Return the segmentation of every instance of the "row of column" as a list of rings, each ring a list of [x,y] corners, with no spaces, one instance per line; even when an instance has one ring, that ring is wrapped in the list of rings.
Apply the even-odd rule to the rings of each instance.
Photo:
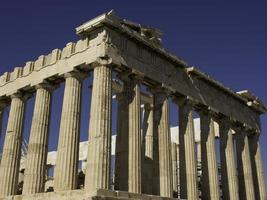
[[[108,188],[109,172],[110,148],[111,126],[111,68],[105,65],[100,65],[94,69],[94,79],[92,95],[91,108],[90,126],[89,130],[90,134],[90,140],[88,152],[88,162],[86,178],[86,187],[88,191],[97,188]],[[78,162],[79,144],[81,103],[81,95],[82,81],[87,75],[77,71],[75,71],[64,75],[65,81],[65,86],[61,118],[60,127],[56,166],[54,176],[54,190],[56,191],[77,189],[77,184]],[[26,164],[23,189],[23,194],[31,194],[44,192],[45,179],[46,175],[46,165],[48,145],[50,112],[52,93],[55,87],[47,81],[36,86],[36,97],[30,135]],[[6,134],[0,168],[0,197],[15,195],[17,191],[19,170],[21,151],[22,133],[24,116],[24,108],[27,97],[19,92],[11,96],[11,103]]]
[[[129,75],[123,77],[124,87],[123,92],[118,95],[118,127],[116,151],[115,189],[138,193],[144,192],[167,197],[172,197],[175,184],[173,177],[173,169],[169,120],[168,91],[160,87],[151,89],[154,99],[152,107],[146,106],[149,111],[147,115],[147,127],[141,134],[140,94],[140,78]],[[88,154],[85,181],[85,189],[89,194],[93,194],[97,188],[109,188],[110,174],[111,131],[112,69],[107,65],[100,65],[94,68],[94,72],[89,129],[89,137]],[[234,156],[233,136],[229,121],[225,120],[220,124],[220,143],[223,197],[227,199],[246,199],[255,199],[254,194],[263,200],[265,193],[263,174],[258,138],[248,139],[246,132],[238,132],[237,146],[238,170],[240,178],[238,185],[236,166]],[[65,87],[61,119],[54,187],[55,191],[77,189],[77,179],[81,104],[81,93],[82,81],[86,75],[76,71],[65,75]],[[41,83],[36,88],[36,97],[27,157],[23,190],[23,194],[31,194],[44,192],[46,157],[47,155],[51,97],[54,87],[48,83]],[[16,194],[20,156],[24,109],[26,97],[19,93],[11,96],[11,106],[2,158],[0,168],[0,197]],[[193,106],[189,100],[176,100],[179,106],[179,160],[180,192],[181,198],[196,200],[199,196],[198,192],[195,151],[193,116]],[[202,178],[202,193],[204,199],[220,199],[219,189],[218,170],[216,158],[215,141],[212,116],[209,111],[205,110],[200,112],[201,120],[201,134]],[[142,179],[143,172],[147,173],[147,179]],[[252,182],[257,187],[255,192],[251,186]],[[243,188],[238,191],[238,186]],[[246,190],[245,194],[240,191]]]

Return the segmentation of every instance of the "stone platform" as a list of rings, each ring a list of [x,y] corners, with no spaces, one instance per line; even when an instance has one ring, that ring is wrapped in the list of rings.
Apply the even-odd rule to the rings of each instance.
[[[179,200],[176,198],[160,197],[160,196],[141,194],[132,193],[121,191],[116,191],[101,189],[99,189],[95,194],[91,195],[87,194],[84,190],[79,190],[65,191],[57,192],[41,193],[30,195],[21,195],[11,196],[3,198],[0,198],[0,200],[127,200],[125,199],[134,200]]]

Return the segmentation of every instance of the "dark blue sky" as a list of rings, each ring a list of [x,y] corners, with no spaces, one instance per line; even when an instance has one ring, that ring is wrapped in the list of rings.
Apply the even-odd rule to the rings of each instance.
[[[186,60],[189,64],[197,67],[236,91],[247,89],[253,92],[267,104],[267,66],[267,5],[266,1],[234,1],[200,1],[156,0],[144,1],[86,0],[41,0],[37,1],[1,0],[0,5],[0,74],[6,71],[11,71],[14,67],[23,66],[26,61],[34,60],[40,55],[49,53],[52,49],[64,47],[67,42],[79,39],[75,34],[75,27],[88,20],[104,12],[115,9],[118,15],[136,22],[152,26],[162,30],[164,34],[163,41],[165,48]],[[54,94],[54,98],[50,141],[52,150],[56,148],[59,121],[61,106],[59,101],[62,97],[64,87],[60,87]],[[86,139],[90,96],[84,94],[83,105],[82,140]],[[24,133],[27,140],[33,107],[29,104],[26,113],[27,118]],[[267,125],[267,117],[265,114],[262,118],[262,129],[261,144],[266,143]],[[265,168],[267,174],[267,146],[262,144],[262,151]],[[90,80],[87,80],[84,85],[84,93],[87,93]],[[172,123],[177,119],[172,115]],[[7,115],[7,111],[4,118],[5,122]],[[29,102],[33,104],[34,98]],[[1,145],[3,142],[3,137],[1,137]]]

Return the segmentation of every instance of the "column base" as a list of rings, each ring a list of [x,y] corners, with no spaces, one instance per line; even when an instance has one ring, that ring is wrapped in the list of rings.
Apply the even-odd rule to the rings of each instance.
[[[163,197],[151,195],[132,193],[127,192],[123,191],[115,191],[102,189],[98,189],[93,195],[90,195],[83,190],[62,191],[58,192],[41,193],[30,195],[23,195],[11,196],[3,198],[0,198],[0,200],[41,200],[39,199],[46,200],[98,200],[127,200],[125,199],[134,200],[178,200],[177,198],[173,198]]]

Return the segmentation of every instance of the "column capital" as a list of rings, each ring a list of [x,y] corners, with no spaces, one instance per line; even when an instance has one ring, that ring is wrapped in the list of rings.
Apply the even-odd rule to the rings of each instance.
[[[111,66],[113,61],[112,58],[111,58],[107,56],[103,57],[97,57],[95,61],[92,63],[92,67],[94,68],[100,66]]]
[[[155,85],[149,88],[149,91],[154,94],[166,94],[164,95],[169,96],[174,93],[174,90],[170,87],[165,84],[159,84]]]
[[[200,117],[204,115],[207,116],[214,118],[217,117],[218,119],[218,112],[217,112],[213,109],[211,107],[202,105],[200,106],[197,105],[196,108],[197,113],[201,116]]]
[[[79,81],[83,81],[88,75],[88,73],[81,71],[80,71],[76,69],[72,71],[64,74],[63,76],[65,79],[69,77],[74,77],[78,79]]]
[[[29,93],[20,92],[22,91],[18,91],[14,93],[9,95],[11,99],[18,98],[25,102],[25,101],[31,97],[33,95]]]
[[[127,70],[122,72],[118,74],[118,78],[123,81],[127,81],[125,82],[132,80],[137,81],[135,82],[140,83],[142,82],[144,78],[144,74],[141,73],[133,69],[127,69]]]
[[[188,106],[195,107],[195,106],[197,103],[195,100],[188,96],[182,96],[178,97],[177,96],[173,97],[173,102],[179,106],[186,106],[186,105]]]
[[[35,88],[36,90],[41,88],[45,89],[50,92],[51,92],[60,86],[57,85],[47,81],[43,81],[43,82],[36,85]]]

